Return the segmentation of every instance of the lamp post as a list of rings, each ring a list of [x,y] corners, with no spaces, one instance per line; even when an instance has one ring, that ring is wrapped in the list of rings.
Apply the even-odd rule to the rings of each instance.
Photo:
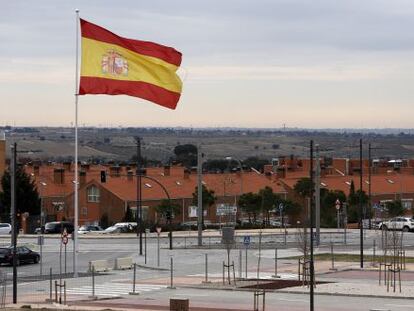
[[[42,277],[43,273],[43,264],[42,251],[44,238],[43,237],[44,230],[43,228],[44,222],[44,218],[43,199],[43,193],[42,189],[47,186],[47,183],[43,182],[40,182],[41,187],[39,188],[40,192],[40,230],[41,234],[39,242],[40,252],[40,274]]]
[[[230,161],[235,160],[238,164],[240,167],[240,194],[239,199],[242,194],[243,196],[243,169],[241,161],[238,158],[230,156],[227,156],[225,159],[230,162]],[[237,211],[235,217],[235,223],[237,220]]]

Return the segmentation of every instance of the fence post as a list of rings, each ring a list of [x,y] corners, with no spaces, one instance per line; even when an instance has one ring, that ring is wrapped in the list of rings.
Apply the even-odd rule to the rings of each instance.
[[[58,298],[57,295],[58,297],[57,292],[57,280],[55,280],[55,301],[57,304],[58,300]]]
[[[171,289],[175,289],[175,287],[173,285],[173,257],[170,257],[170,284],[169,288]]]
[[[50,289],[49,302],[52,302],[53,301],[52,297],[53,293],[52,280],[52,267],[50,267]]]
[[[208,280],[208,255],[206,252],[205,257],[205,279],[204,283],[211,283]]]
[[[243,250],[239,249],[239,279],[242,279],[242,251]]]
[[[133,266],[134,267],[133,270],[133,288],[132,292],[128,293],[131,295],[139,295],[139,292],[136,292],[136,269],[137,265],[135,262]]]
[[[335,268],[335,264],[334,260],[335,262],[334,255],[333,242],[329,243],[332,245],[330,245],[331,251],[331,266],[330,270],[332,271],[336,271],[337,269]]]
[[[98,298],[95,295],[95,270],[94,265],[91,266],[92,270],[91,268],[92,274],[92,295],[88,298],[94,299]]]
[[[274,269],[275,273],[273,277],[275,278],[279,278],[278,273],[278,250],[276,247],[275,249],[274,265]]]
[[[64,284],[64,303],[66,306],[66,281],[65,279],[63,286]]]

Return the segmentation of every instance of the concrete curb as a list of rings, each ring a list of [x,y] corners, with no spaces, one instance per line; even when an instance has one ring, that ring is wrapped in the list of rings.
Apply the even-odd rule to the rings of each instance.
[[[150,270],[161,271],[170,271],[170,269],[166,268],[156,267],[140,264],[136,264],[137,267]]]
[[[401,297],[394,296],[376,295],[352,294],[338,293],[318,292],[314,292],[315,295],[326,296],[343,296],[350,297],[373,298],[397,299],[414,300],[414,297],[400,296]],[[253,289],[239,288],[233,288],[227,287],[221,288],[207,287],[188,285],[189,286],[184,285],[180,285],[180,287],[185,288],[199,289],[216,290],[234,291],[249,292],[253,292]],[[305,295],[310,293],[307,292],[300,291],[294,290],[287,290],[281,289],[277,290],[267,289],[266,292],[269,293],[273,293],[300,294]]]

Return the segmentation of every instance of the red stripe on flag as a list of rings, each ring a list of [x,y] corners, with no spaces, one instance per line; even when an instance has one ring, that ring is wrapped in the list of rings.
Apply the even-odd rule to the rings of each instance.
[[[81,19],[80,21],[81,25],[81,32],[83,37],[112,44],[115,44],[140,54],[155,57],[177,66],[180,66],[182,58],[182,54],[178,51],[171,47],[164,46],[156,43],[125,38],[119,36],[113,33],[106,29],[94,24]]]
[[[80,81],[79,95],[94,94],[121,95],[127,95],[142,98],[168,108],[175,109],[180,98],[181,94],[173,92],[149,83],[137,81],[129,81],[117,80],[93,77],[85,77],[81,76]]]

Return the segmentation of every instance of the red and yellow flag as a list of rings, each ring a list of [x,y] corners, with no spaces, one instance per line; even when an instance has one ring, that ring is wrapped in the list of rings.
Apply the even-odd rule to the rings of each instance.
[[[101,27],[81,19],[82,51],[82,59],[79,95],[92,94],[127,95],[142,98],[174,110],[182,92],[182,83],[176,72],[181,63],[182,54],[173,48],[150,42],[123,38]]]

